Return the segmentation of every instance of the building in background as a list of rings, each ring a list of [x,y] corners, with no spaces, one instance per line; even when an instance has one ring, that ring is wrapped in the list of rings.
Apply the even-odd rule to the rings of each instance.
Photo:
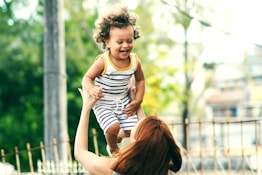
[[[213,84],[212,88],[208,90],[208,94],[205,99],[207,115],[207,118],[224,121],[226,125],[217,126],[216,130],[218,135],[216,139],[217,146],[222,148],[229,147],[236,150],[233,155],[241,155],[241,152],[239,148],[243,147],[243,141],[246,149],[252,148],[250,154],[251,155],[257,154],[254,147],[261,149],[262,141],[262,137],[261,133],[262,129],[262,125],[261,121],[262,117],[262,47],[251,47],[245,54],[242,62],[226,63],[217,64],[214,69],[213,76],[214,74]],[[227,125],[226,121],[230,121],[233,122]]]
[[[208,115],[212,117],[262,117],[262,47],[254,47],[249,49],[246,53],[245,58],[243,62],[235,63],[221,63],[216,65],[214,71],[213,88],[208,90],[209,94],[206,99],[206,103],[209,113]]]

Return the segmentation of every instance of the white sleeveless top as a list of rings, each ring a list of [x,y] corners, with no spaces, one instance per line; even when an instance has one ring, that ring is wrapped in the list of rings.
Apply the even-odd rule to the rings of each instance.
[[[127,100],[125,99],[130,97],[128,95],[129,91],[129,87],[128,87],[130,80],[131,76],[133,75],[137,68],[138,64],[138,58],[136,54],[135,53],[131,53],[129,57],[130,57],[130,64],[129,66],[124,68],[120,68],[113,64],[111,60],[109,54],[109,50],[101,55],[104,62],[104,69],[102,73],[102,74],[95,78],[95,85],[99,86],[103,88],[104,97],[99,100],[96,104],[99,105],[112,105],[112,99],[113,101],[113,105],[115,105],[116,101],[120,101],[120,103],[124,103],[122,102]]]

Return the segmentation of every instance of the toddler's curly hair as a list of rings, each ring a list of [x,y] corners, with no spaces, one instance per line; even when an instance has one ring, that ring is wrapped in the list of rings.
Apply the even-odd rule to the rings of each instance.
[[[137,17],[134,13],[129,13],[127,6],[126,6],[122,4],[114,4],[113,6],[109,7],[107,7],[107,10],[102,13],[96,21],[95,24],[95,29],[94,38],[96,42],[100,44],[103,49],[107,49],[106,48],[105,40],[109,39],[110,35],[110,28],[112,27],[116,27],[120,28],[125,27],[130,25],[133,27],[134,31],[134,39],[140,38],[140,33],[139,29],[135,27],[136,23]]]

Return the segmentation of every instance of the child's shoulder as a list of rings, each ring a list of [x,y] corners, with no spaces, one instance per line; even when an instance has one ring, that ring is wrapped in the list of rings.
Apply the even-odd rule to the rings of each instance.
[[[105,62],[105,58],[104,58],[103,54],[101,54],[97,56],[94,61],[94,64],[102,66],[104,66]]]
[[[103,57],[103,53],[98,55],[97,55],[95,59],[95,61],[101,59],[103,59],[104,55]]]
[[[95,60],[101,59],[104,60],[108,58],[109,58],[109,51],[107,51],[98,55],[97,56]]]

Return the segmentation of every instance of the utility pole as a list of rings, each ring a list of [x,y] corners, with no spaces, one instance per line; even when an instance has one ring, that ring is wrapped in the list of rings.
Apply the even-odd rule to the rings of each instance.
[[[53,160],[57,159],[57,153],[54,148],[54,140],[55,138],[57,143],[58,157],[59,161],[63,160],[63,161],[67,160],[67,139],[68,135],[67,116],[66,77],[65,48],[65,44],[64,23],[63,14],[64,4],[63,0],[44,0],[44,136],[45,142],[46,160]]]

